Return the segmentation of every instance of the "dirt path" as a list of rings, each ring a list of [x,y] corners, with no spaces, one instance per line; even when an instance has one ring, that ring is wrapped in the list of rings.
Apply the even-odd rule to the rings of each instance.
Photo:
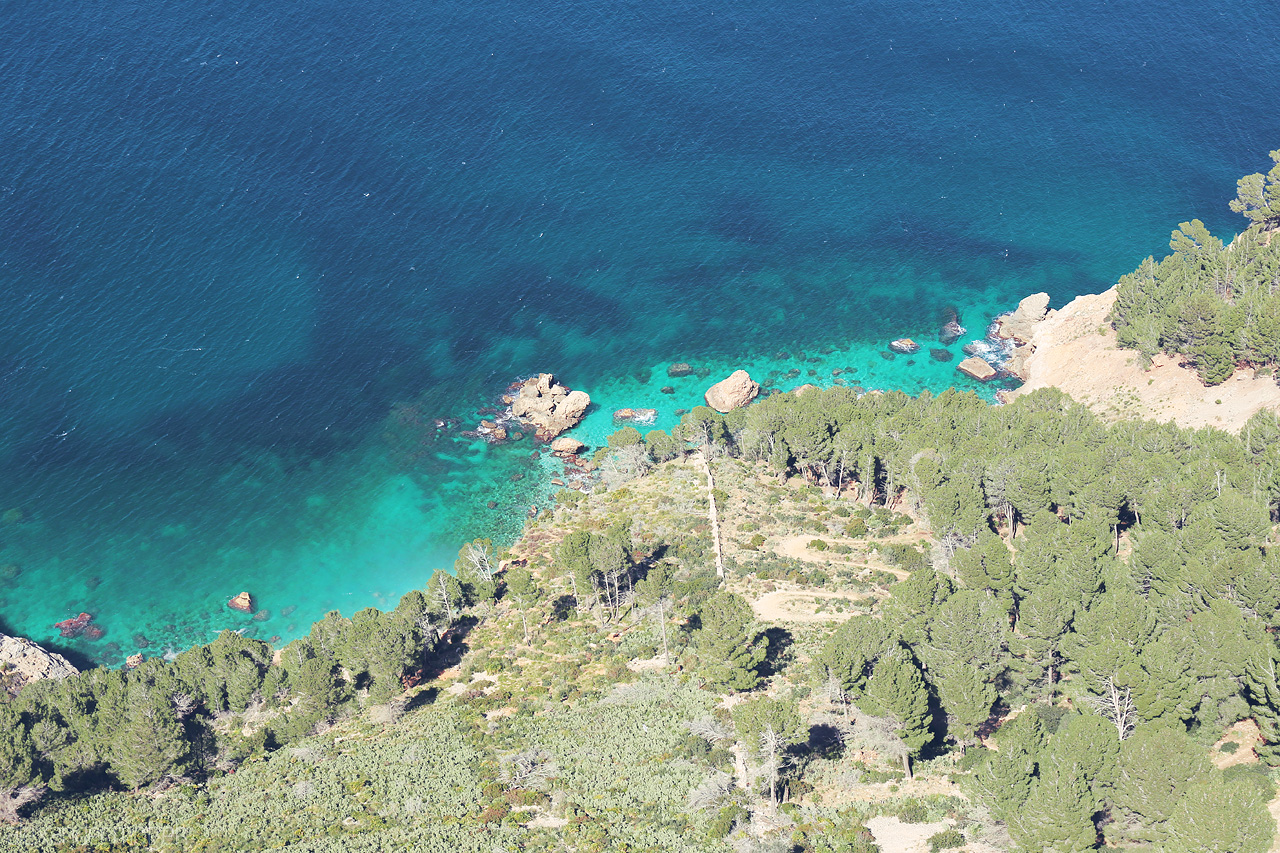
[[[779,590],[764,595],[752,602],[752,607],[759,620],[770,622],[807,622],[844,621],[852,614],[848,612],[817,612],[818,600],[831,600],[835,599],[857,602],[866,600],[867,596],[861,593],[808,590]]]

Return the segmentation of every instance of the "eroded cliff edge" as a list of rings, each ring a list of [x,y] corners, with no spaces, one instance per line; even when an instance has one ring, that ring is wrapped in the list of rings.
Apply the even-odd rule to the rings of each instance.
[[[1081,296],[1022,328],[1019,337],[1027,341],[1017,371],[1026,384],[1004,396],[1008,400],[1044,387],[1056,387],[1106,419],[1142,418],[1194,428],[1212,426],[1237,433],[1251,416],[1265,408],[1280,410],[1280,387],[1273,376],[1258,376],[1253,369],[1239,368],[1229,380],[1217,386],[1204,387],[1193,369],[1181,365],[1178,357],[1158,354],[1147,371],[1139,366],[1137,353],[1119,348],[1115,332],[1107,319],[1117,295],[1114,286],[1101,294]]]

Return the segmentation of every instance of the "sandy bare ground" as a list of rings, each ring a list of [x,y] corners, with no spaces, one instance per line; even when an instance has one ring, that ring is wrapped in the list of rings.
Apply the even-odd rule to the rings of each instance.
[[[1238,433],[1250,416],[1263,409],[1280,410],[1280,388],[1272,377],[1257,377],[1252,369],[1240,369],[1226,382],[1214,387],[1203,387],[1193,369],[1180,366],[1177,359],[1162,355],[1156,356],[1149,371],[1138,368],[1136,352],[1119,349],[1114,331],[1106,320],[1117,295],[1114,287],[1101,294],[1078,297],[1059,311],[1052,311],[1035,328],[1031,342],[1036,349],[1026,361],[1028,381],[1010,397],[1046,387],[1057,387],[1106,419],[1143,418],[1194,428],[1212,426]]]
[[[842,599],[853,602],[864,601],[867,597],[859,593],[809,590],[778,590],[766,594],[752,602],[752,607],[758,619],[768,622],[806,622],[843,621],[849,618],[851,612],[816,612],[820,600]]]
[[[872,833],[882,853],[929,853],[928,839],[934,835],[945,830],[951,825],[947,822],[912,824],[903,823],[895,816],[878,816],[867,821],[866,826]]]
[[[807,547],[808,543],[818,537],[831,544],[844,543],[856,546],[865,544],[864,540],[833,540],[829,537],[816,536],[812,534],[783,537],[770,547],[781,556],[811,562],[856,565],[861,565],[889,572],[902,580],[908,577],[909,573],[886,564],[875,556],[857,552],[845,555],[836,554],[830,551],[815,551]],[[920,540],[919,534],[907,534],[876,541],[887,542],[904,541],[914,543]]]

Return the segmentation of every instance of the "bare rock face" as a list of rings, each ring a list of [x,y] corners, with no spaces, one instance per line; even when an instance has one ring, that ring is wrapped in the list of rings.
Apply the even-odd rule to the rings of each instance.
[[[11,695],[15,695],[30,681],[45,678],[59,679],[78,674],[79,670],[62,656],[47,651],[37,644],[28,639],[0,634],[0,683]]]
[[[1015,347],[1004,365],[1005,370],[1025,382],[1029,375],[1027,362],[1035,348],[1029,344],[1022,344]]]
[[[727,378],[717,383],[705,392],[704,398],[708,406],[722,413],[727,413],[747,404],[758,395],[760,387],[758,383],[752,380],[746,370],[737,370]]]
[[[974,356],[965,359],[957,365],[957,370],[977,380],[985,382],[995,377],[998,373],[992,366],[983,359]]]
[[[535,427],[539,440],[548,441],[574,426],[581,421],[590,403],[590,397],[585,392],[577,390],[572,391],[555,382],[553,375],[544,373],[523,382],[511,405],[512,414],[522,421]]]
[[[1035,326],[1045,317],[1050,299],[1048,293],[1038,293],[1026,297],[1020,301],[1018,307],[1007,316],[1000,318],[998,336],[1005,339],[1013,339],[1026,344],[1031,341]]]

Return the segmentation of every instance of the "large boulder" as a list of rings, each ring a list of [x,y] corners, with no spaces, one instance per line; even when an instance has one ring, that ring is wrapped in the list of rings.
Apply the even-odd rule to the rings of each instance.
[[[585,449],[586,445],[582,442],[574,438],[567,436],[562,436],[552,441],[550,446],[553,454],[560,456],[573,456]]]
[[[745,370],[737,370],[728,377],[709,388],[703,395],[707,405],[721,413],[727,413],[747,404],[759,394],[760,387]]]
[[[958,364],[956,369],[974,379],[985,382],[995,377],[998,373],[990,364],[981,358],[974,356],[965,359]]]
[[[59,679],[78,674],[79,670],[61,655],[49,652],[29,639],[0,634],[0,685],[11,695],[15,695],[30,681],[46,678]]]
[[[999,318],[998,337],[1005,339],[1012,339],[1025,343],[1030,341],[1035,327],[1045,316],[1048,309],[1050,298],[1047,293],[1036,293],[1021,300],[1017,308],[1009,314]]]
[[[520,385],[511,405],[512,414],[523,422],[534,426],[539,440],[548,441],[574,426],[581,421],[590,403],[590,397],[585,392],[577,390],[572,391],[555,382],[553,375],[544,373],[527,380]]]
[[[919,344],[908,338],[893,340],[889,345],[889,349],[897,353],[910,355],[918,352],[921,348]]]
[[[953,315],[942,327],[939,332],[939,341],[945,345],[950,345],[967,333],[967,329],[959,324],[958,320]]]

